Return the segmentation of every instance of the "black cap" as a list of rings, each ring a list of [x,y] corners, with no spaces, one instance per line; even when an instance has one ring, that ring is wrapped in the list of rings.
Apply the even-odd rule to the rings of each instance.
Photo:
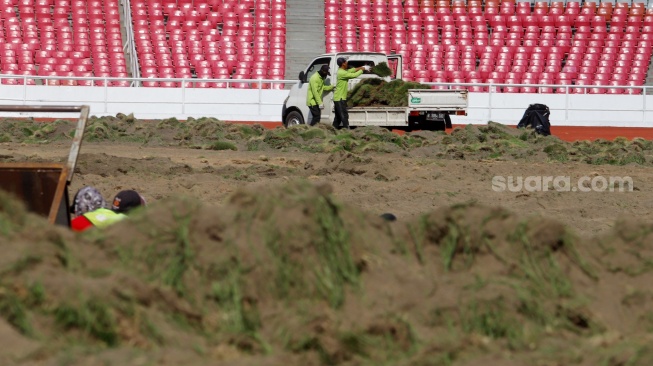
[[[343,57],[341,57],[337,59],[337,64],[339,67],[343,64],[347,62],[347,59]]]
[[[320,74],[325,74],[330,76],[331,74],[328,65],[324,65],[319,69]]]
[[[112,204],[112,210],[119,213],[125,213],[137,207],[145,205],[145,201],[136,191],[132,190],[125,190],[118,193],[115,197]]]

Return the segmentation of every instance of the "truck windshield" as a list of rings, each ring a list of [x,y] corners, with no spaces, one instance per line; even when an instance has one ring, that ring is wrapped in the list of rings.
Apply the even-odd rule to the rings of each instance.
[[[306,80],[309,80],[311,76],[319,70],[324,65],[325,65],[329,66],[330,62],[330,58],[320,58],[320,59],[313,60],[315,61],[309,67],[306,72]]]
[[[349,60],[348,63],[349,68],[357,68],[365,65],[369,65],[371,67],[375,66],[375,64],[373,61],[357,60]]]

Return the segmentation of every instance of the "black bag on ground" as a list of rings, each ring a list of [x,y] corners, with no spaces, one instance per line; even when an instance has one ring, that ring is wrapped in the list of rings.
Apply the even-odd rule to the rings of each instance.
[[[549,120],[550,112],[548,106],[541,104],[531,104],[526,110],[522,118],[516,128],[522,128],[531,127],[536,130],[536,132],[542,135],[547,136],[551,134],[550,129],[550,124]]]

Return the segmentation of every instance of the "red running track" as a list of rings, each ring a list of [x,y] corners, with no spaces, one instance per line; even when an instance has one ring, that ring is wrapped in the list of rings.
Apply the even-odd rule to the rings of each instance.
[[[625,137],[629,139],[640,137],[649,140],[653,139],[653,128],[633,127],[586,127],[564,126],[552,126],[551,129],[552,134],[563,140],[568,141],[588,140],[592,141],[598,139],[604,139],[611,140],[617,137]]]

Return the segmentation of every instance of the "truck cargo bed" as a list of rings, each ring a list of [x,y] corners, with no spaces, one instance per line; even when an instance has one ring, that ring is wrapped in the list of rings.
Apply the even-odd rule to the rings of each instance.
[[[408,120],[407,115],[408,111],[406,107],[377,107],[372,106],[368,107],[356,107],[348,109],[349,121],[350,126],[408,126]]]
[[[468,104],[468,94],[466,90],[446,90],[424,89],[410,89],[408,92],[408,108],[415,110],[461,110],[467,108]]]

